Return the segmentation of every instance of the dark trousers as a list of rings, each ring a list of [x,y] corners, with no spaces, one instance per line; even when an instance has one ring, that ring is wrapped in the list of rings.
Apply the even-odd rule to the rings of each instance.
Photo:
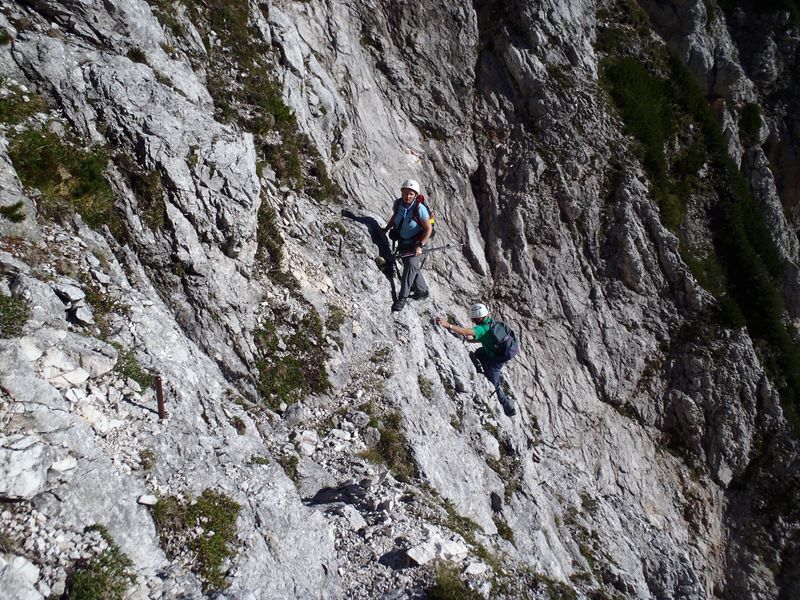
[[[501,370],[506,361],[501,361],[489,356],[482,347],[477,350],[469,354],[478,371],[482,373],[493,385],[500,402],[505,408],[509,401],[500,384],[501,376]]]

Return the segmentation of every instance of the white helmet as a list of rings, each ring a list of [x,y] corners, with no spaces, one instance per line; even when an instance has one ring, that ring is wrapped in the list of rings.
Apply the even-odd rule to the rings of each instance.
[[[411,179],[407,179],[401,184],[401,189],[407,188],[412,190],[419,195],[420,192],[420,185],[418,181]]]
[[[476,319],[483,318],[488,316],[489,312],[487,308],[484,304],[480,303],[475,303],[470,307],[469,315],[471,319]]]

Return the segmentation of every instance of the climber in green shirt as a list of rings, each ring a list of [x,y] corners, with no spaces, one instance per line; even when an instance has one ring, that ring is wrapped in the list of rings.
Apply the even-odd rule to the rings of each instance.
[[[488,308],[483,304],[477,303],[470,308],[470,317],[473,323],[473,328],[460,327],[450,323],[443,317],[436,317],[437,324],[473,342],[481,344],[481,348],[474,352],[470,352],[470,357],[478,370],[492,383],[494,387],[505,414],[510,417],[516,414],[513,398],[509,397],[503,390],[500,384],[501,370],[505,363],[516,355],[518,348],[514,335],[509,331],[503,340],[498,340],[497,336],[493,330],[496,325],[489,316]],[[505,324],[500,324],[504,328]]]

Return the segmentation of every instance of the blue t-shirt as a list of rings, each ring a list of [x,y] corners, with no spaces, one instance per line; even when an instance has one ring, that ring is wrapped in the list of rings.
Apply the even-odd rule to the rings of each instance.
[[[424,230],[413,217],[416,205],[419,204],[419,219],[423,222],[430,219],[430,214],[427,208],[424,204],[420,204],[415,200],[406,208],[401,199],[394,220],[395,226],[399,226],[399,232],[401,239],[410,240],[420,235]]]

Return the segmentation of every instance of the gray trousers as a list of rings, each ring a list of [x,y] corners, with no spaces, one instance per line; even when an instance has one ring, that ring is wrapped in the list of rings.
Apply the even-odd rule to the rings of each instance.
[[[416,294],[422,294],[428,291],[428,287],[421,270],[424,256],[412,256],[414,257],[403,258],[403,271],[401,281],[401,285],[398,296],[399,299],[407,298],[412,292]],[[415,246],[405,249],[402,242],[399,247],[399,251],[403,253],[414,252]]]

